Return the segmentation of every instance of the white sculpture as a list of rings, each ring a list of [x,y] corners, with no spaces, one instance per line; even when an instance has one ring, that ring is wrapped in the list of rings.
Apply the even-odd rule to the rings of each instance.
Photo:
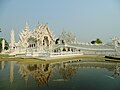
[[[2,43],[2,51],[4,51],[5,45],[5,40],[3,38]]]
[[[63,31],[60,36],[60,38],[59,36],[60,40],[62,40],[67,44],[71,44],[76,43],[76,38],[74,34],[70,32]]]
[[[116,47],[120,47],[120,39],[116,37],[113,37],[112,39],[113,43],[115,46]]]
[[[13,49],[15,45],[15,40],[14,35],[14,31],[12,29],[10,36],[10,48]]]

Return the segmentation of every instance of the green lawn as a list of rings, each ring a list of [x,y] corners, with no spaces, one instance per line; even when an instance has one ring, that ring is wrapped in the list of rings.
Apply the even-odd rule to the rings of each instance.
[[[92,55],[85,55],[75,56],[67,58],[68,57],[56,59],[46,60],[31,58],[18,58],[10,57],[7,55],[0,55],[0,61],[18,61],[18,63],[23,64],[36,64],[49,63],[54,63],[59,62],[72,60],[81,59],[94,59],[96,61],[103,61],[106,59],[102,56]]]
[[[10,56],[7,54],[0,54],[0,58],[5,58]]]

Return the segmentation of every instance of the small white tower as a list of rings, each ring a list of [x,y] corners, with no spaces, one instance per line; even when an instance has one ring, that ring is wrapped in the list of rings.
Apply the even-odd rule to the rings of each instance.
[[[2,43],[2,51],[4,51],[5,45],[5,40],[3,38]]]
[[[11,49],[13,49],[15,43],[14,32],[12,29],[10,36],[11,37],[10,40],[11,45]]]

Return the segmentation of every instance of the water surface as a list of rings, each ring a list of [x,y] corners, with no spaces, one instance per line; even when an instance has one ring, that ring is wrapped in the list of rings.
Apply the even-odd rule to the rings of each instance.
[[[120,90],[120,78],[119,74],[120,70],[120,64],[118,63],[100,62],[79,62],[67,63],[49,64],[18,64],[18,63],[13,61],[7,62],[2,61],[1,63],[0,61],[0,90]]]

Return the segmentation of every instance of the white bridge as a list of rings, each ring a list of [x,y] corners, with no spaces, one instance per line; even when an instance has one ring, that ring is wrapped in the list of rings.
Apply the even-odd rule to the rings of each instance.
[[[57,44],[59,45],[55,45],[53,49],[55,53],[56,52],[81,52],[85,54],[93,54],[108,55],[116,55],[117,53],[117,51],[114,45],[95,45],[87,44],[89,45],[85,44],[64,44],[66,45],[62,44]]]

